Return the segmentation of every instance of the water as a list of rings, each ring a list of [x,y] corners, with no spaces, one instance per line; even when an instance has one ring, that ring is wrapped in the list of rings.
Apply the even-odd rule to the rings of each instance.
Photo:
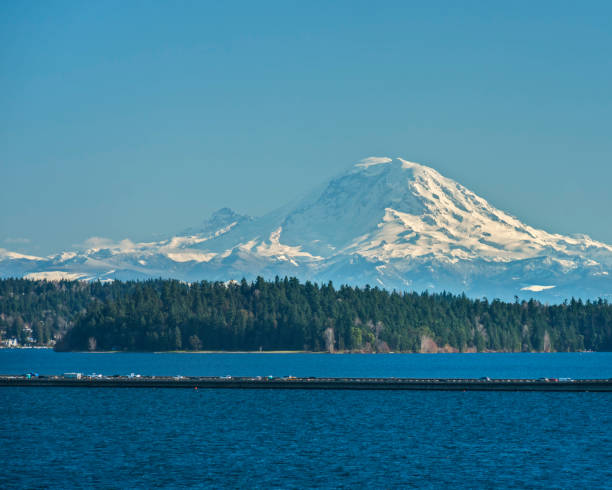
[[[437,488],[451,486],[469,488],[611,488],[612,476],[612,396],[608,393],[403,392],[149,389],[0,388],[0,452],[2,488],[158,487],[353,488]],[[73,371],[110,373],[137,372],[144,374],[275,374],[349,376],[373,375],[482,376],[502,377],[529,376],[610,377],[611,354],[499,355],[349,355],[343,356],[309,355],[64,354],[24,351],[0,351],[0,372],[23,372],[35,369],[42,373]]]
[[[317,354],[226,354],[124,353],[56,353],[47,349],[2,349],[0,353],[0,374],[14,374],[32,372],[43,374],[60,374],[66,372],[98,373],[106,375],[137,373],[142,375],[231,376],[272,376],[393,377],[439,377],[476,378],[487,376],[494,378],[537,378],[541,377],[604,378],[612,377],[612,353],[566,353],[544,354],[519,353],[467,354],[356,354],[337,355]]]

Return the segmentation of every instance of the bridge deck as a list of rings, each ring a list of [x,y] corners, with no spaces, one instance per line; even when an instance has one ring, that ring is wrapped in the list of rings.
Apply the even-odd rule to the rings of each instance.
[[[464,391],[535,391],[612,392],[612,379],[584,379],[574,380],[560,379],[469,379],[435,378],[428,379],[416,378],[299,378],[235,377],[94,377],[83,376],[79,379],[65,376],[46,376],[0,375],[0,387],[70,387],[93,388],[160,388],[235,389],[282,389],[373,390],[441,390]]]

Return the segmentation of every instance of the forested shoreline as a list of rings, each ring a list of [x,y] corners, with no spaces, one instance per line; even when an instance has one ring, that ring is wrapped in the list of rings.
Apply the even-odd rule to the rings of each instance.
[[[544,305],[534,300],[508,303],[497,300],[471,299],[463,295],[389,292],[378,288],[335,287],[331,284],[300,283],[295,277],[267,281],[259,278],[253,282],[203,282],[188,284],[173,280],[154,280],[139,282],[88,283],[73,281],[48,282],[17,279],[0,279],[0,334],[3,340],[17,337],[22,345],[54,345],[57,350],[171,351],[176,350],[219,350],[234,351],[279,350],[381,352],[473,352],[502,351],[506,352],[612,350],[612,305],[603,300],[591,301],[571,300],[558,305]]]

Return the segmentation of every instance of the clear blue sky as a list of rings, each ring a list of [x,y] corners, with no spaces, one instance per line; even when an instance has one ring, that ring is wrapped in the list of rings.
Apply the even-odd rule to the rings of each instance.
[[[612,28],[612,2],[515,1],[511,2],[213,2],[9,1],[0,3],[0,248],[46,254],[79,243],[92,236],[141,239],[194,226],[223,205],[247,214],[261,215],[333,176],[353,162],[372,155],[401,157],[433,166],[529,224],[559,233],[585,233],[612,244]]]

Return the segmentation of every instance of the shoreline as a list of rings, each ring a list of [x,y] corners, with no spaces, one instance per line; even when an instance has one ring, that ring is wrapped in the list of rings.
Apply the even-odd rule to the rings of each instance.
[[[479,352],[471,351],[458,351],[448,352],[444,351],[432,352],[374,352],[352,351],[337,351],[333,352],[323,351],[293,350],[263,350],[247,351],[217,350],[204,350],[194,351],[182,350],[178,351],[174,350],[166,351],[138,351],[120,350],[98,351],[57,351],[51,347],[13,347],[9,348],[0,348],[0,350],[30,350],[34,349],[39,350],[49,350],[59,353],[102,354],[301,354],[324,355],[413,355],[446,355],[467,354],[471,355],[476,354],[578,354],[603,353],[611,351],[592,351],[588,350],[580,351],[555,351],[551,352],[541,351],[518,352],[510,351],[483,351]]]
[[[337,355],[375,355],[399,354],[403,355],[410,354],[420,355],[457,354],[579,354],[600,353],[611,352],[609,351],[595,351],[589,350],[567,351],[531,351],[527,352],[507,351],[454,351],[422,352],[404,352],[400,351],[378,352],[350,351],[336,351],[332,352],[324,351],[292,350],[255,350],[251,351],[245,350],[236,351],[230,350],[200,350],[196,351],[184,350],[154,351],[107,350],[99,351],[83,351],[79,350],[63,351],[56,351],[53,347],[47,346],[22,346],[18,347],[0,347],[0,351],[5,350],[48,350],[59,353],[102,354],[307,354],[320,355],[324,354]]]

